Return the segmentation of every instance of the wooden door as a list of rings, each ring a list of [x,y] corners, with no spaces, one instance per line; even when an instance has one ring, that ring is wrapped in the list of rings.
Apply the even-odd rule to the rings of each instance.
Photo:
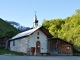
[[[36,44],[36,54],[39,54],[40,52],[40,41],[37,41]]]
[[[53,54],[58,54],[58,45],[56,40],[52,40],[51,42],[50,40],[50,52],[53,56]]]

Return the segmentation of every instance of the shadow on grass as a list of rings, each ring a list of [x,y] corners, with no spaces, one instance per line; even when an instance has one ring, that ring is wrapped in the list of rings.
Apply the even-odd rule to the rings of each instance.
[[[8,54],[13,55],[18,55],[22,56],[27,55],[27,54],[20,52],[16,52],[8,50],[2,49],[0,49],[0,55],[4,55]]]
[[[73,56],[80,56],[80,54],[76,53],[74,53]]]

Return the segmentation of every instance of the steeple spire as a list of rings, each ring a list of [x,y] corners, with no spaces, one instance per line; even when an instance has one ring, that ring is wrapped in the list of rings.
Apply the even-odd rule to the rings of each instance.
[[[36,14],[36,11],[35,14],[33,22],[33,28],[37,27],[38,26],[38,22]]]

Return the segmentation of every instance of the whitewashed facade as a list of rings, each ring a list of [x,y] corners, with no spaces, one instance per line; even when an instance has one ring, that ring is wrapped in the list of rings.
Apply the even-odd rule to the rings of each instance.
[[[12,40],[10,42],[10,50],[13,51],[27,53],[29,51],[30,51],[31,46],[32,47],[35,47],[36,48],[36,42],[39,41],[40,41],[40,53],[46,53],[47,51],[47,36],[39,29],[38,29],[30,35],[29,36],[18,39]],[[36,50],[35,48],[35,52],[34,55],[36,55]],[[38,36],[39,38],[40,39],[37,38]],[[39,36],[38,34],[39,32]],[[13,44],[14,43],[16,44]]]

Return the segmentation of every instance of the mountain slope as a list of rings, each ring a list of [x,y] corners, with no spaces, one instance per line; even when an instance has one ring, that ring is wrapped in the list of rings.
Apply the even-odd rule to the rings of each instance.
[[[11,25],[2,19],[0,17],[0,37],[8,36],[11,37],[15,35],[20,32],[20,31],[15,28]]]
[[[16,22],[12,21],[5,21],[9,23],[22,32],[29,30],[30,30],[30,27],[25,27]]]

